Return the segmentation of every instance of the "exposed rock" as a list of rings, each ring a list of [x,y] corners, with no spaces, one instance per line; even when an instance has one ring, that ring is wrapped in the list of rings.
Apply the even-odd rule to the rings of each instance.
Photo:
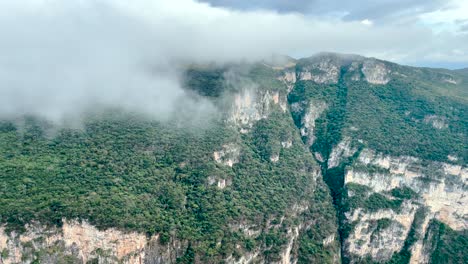
[[[320,116],[327,108],[328,107],[326,103],[322,101],[312,101],[309,105],[308,109],[301,122],[301,129],[300,131],[302,136],[307,137],[307,144],[308,146],[312,146],[316,138],[314,134],[315,126],[315,122]]]
[[[283,77],[283,81],[284,80],[290,83],[295,83],[296,81],[296,75],[295,71],[289,71],[285,72],[285,73]]]
[[[314,156],[316,159],[317,160],[320,162],[324,162],[323,156],[320,154],[322,153],[316,152],[315,151]]]
[[[405,202],[402,206],[401,212],[397,213],[391,210],[380,210],[372,213],[366,212],[361,209],[355,210],[352,215],[348,215],[350,223],[355,221],[356,225],[345,243],[346,252],[359,256],[371,256],[373,260],[380,261],[384,261],[390,259],[393,253],[400,251],[408,234],[412,224],[417,207],[409,202]],[[380,219],[391,219],[391,225],[381,231],[376,229],[375,221]]]
[[[293,258],[292,250],[293,248],[294,243],[299,236],[299,231],[300,227],[296,227],[293,229],[288,229],[289,240],[286,248],[281,255],[281,259],[280,264],[292,264],[297,262],[297,260]]]
[[[448,160],[456,162],[457,160],[458,162],[458,157],[450,155],[447,156]]]
[[[328,168],[333,168],[338,166],[341,162],[343,158],[351,157],[357,150],[357,148],[352,148],[351,145],[351,138],[347,137],[345,137],[338,145],[334,147],[332,151],[328,160]]]
[[[207,178],[207,180],[209,185],[216,185],[219,189],[223,189],[232,184],[232,180],[230,179],[224,179],[213,176],[211,176]]]
[[[297,216],[309,209],[309,205],[307,203],[303,203],[299,204],[295,203],[291,208],[291,215],[296,216]]]
[[[365,60],[362,67],[362,71],[367,81],[368,82],[374,84],[387,84],[390,80],[390,79],[389,75],[391,71],[387,68],[385,64],[376,60],[370,59],[369,60]]]
[[[3,263],[30,263],[33,259],[34,252],[41,251],[44,259],[39,259],[40,262],[56,263],[62,261],[64,257],[84,263],[93,259],[100,259],[100,263],[110,263],[120,261],[124,263],[141,263],[145,258],[145,250],[148,240],[146,235],[134,232],[126,233],[115,229],[99,230],[86,222],[80,222],[64,220],[62,228],[52,228],[39,225],[28,225],[24,234],[18,234],[14,232],[9,235],[5,234],[3,228],[0,228],[0,251],[7,249],[9,253],[8,257],[3,260]],[[62,249],[58,251],[51,250],[53,247]],[[156,235],[155,237],[151,239],[157,239]]]
[[[276,70],[284,70],[284,69],[293,67],[297,64],[294,62],[289,62],[281,66],[273,66],[272,68]]]
[[[423,121],[427,124],[431,124],[434,128],[439,129],[441,129],[448,128],[448,124],[446,123],[446,119],[443,117],[438,116],[434,115],[428,115],[426,116],[425,116]]]
[[[283,81],[286,85],[288,89],[288,93],[293,89],[294,85],[295,84],[297,80],[296,73],[295,71],[285,71],[283,75],[277,78],[279,80]]]
[[[231,116],[227,119],[239,127],[242,133],[247,133],[253,126],[256,121],[267,118],[272,110],[272,105],[279,105],[284,112],[287,108],[286,99],[280,96],[279,92],[273,92],[267,91],[263,93],[257,92],[250,90],[244,90],[242,93],[235,95],[234,102],[231,112]]]
[[[392,199],[388,194],[392,189],[407,187],[414,191],[419,196],[405,201],[398,212],[388,209],[384,209],[371,213],[362,208],[355,209],[345,214],[349,222],[356,221],[356,225],[346,241],[346,250],[348,254],[363,257],[368,255],[377,261],[389,259],[393,253],[399,251],[403,244],[414,218],[415,211],[419,208],[425,208],[427,213],[421,225],[416,227],[418,233],[415,243],[411,249],[413,253],[411,263],[428,263],[431,246],[424,238],[429,221],[434,218],[446,224],[455,230],[464,230],[468,228],[468,194],[467,190],[468,168],[457,165],[439,162],[424,162],[417,158],[405,156],[399,157],[386,156],[368,149],[363,149],[354,165],[345,172],[345,184],[354,183],[369,187],[372,192],[379,193]],[[377,232],[373,232],[372,221],[384,218],[389,218],[393,221],[389,228]],[[354,195],[351,191],[347,196],[351,197]]]
[[[331,244],[335,239],[335,235],[333,234],[329,236],[322,241],[322,242],[324,246]]]
[[[240,150],[240,149],[236,144],[232,143],[224,145],[222,149],[213,153],[214,160],[218,163],[226,165],[231,167],[235,164],[239,162]]]
[[[329,83],[337,83],[339,78],[340,70],[340,65],[339,65],[330,59],[323,59],[311,65],[305,66],[299,74],[299,80],[310,80],[320,84]]]
[[[427,215],[423,221],[422,225],[418,228],[417,233],[418,231],[419,238],[413,246],[411,252],[410,264],[422,264],[429,263],[429,261],[430,257],[429,252],[432,247],[432,245],[430,245],[429,241],[431,241],[431,239],[423,239],[426,235],[428,230],[427,230],[429,223],[429,222],[433,216],[434,215]],[[424,240],[428,242],[428,243],[424,244]]]
[[[270,158],[270,161],[275,163],[275,162],[279,161],[279,155],[275,154],[276,155],[272,155]]]
[[[290,148],[292,145],[292,141],[290,140],[286,140],[288,141],[282,141],[281,144],[283,148]]]
[[[446,77],[448,78],[445,78],[441,81],[448,83],[457,85],[455,84],[458,84],[458,82],[452,78],[450,77]]]
[[[452,229],[459,230],[468,228],[468,208],[464,205],[468,204],[468,193],[466,185],[468,178],[468,169],[459,165],[455,165],[438,162],[432,162],[432,164],[423,166],[418,158],[410,157],[398,157],[384,156],[381,154],[376,154],[372,151],[365,149],[361,153],[358,159],[362,164],[370,164],[375,165],[384,169],[388,169],[388,173],[376,172],[378,173],[370,173],[367,171],[358,171],[351,169],[346,172],[345,183],[353,182],[370,187],[373,191],[378,192],[390,191],[391,189],[406,186],[422,196],[424,203],[430,210],[437,219],[449,225]]]
[[[359,62],[355,61],[353,62],[352,62],[349,68],[349,71],[352,72],[351,80],[353,81],[357,81],[361,80],[361,73],[360,69],[361,65]]]
[[[231,224],[230,227],[232,230],[237,231],[242,231],[246,236],[251,237],[256,237],[261,234],[262,230],[260,226],[253,224],[240,223],[238,224]]]
[[[237,261],[233,256],[231,256],[226,259],[226,263],[231,264],[241,264],[254,263],[254,262],[260,254],[259,250],[242,255]],[[259,262],[262,263],[264,262]]]

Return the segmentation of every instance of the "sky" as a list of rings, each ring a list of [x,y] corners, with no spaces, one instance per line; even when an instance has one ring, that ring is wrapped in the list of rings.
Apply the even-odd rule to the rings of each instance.
[[[24,0],[20,1],[0,1],[0,117],[35,113],[58,122],[98,105],[116,105],[150,114],[163,119],[182,110],[202,115],[207,111],[214,111],[209,102],[194,101],[188,98],[180,84],[180,65],[191,62],[225,62],[262,59],[274,53],[303,58],[324,51],[360,54],[412,65],[455,68],[468,67],[468,0],[429,1],[417,0],[381,0],[329,1],[321,0],[303,1],[271,0],[208,0],[204,1],[186,0],[80,0],[74,1],[52,0]]]
[[[260,12],[264,11],[276,13],[280,16],[295,15],[310,23],[310,30],[314,31],[314,25],[319,22],[334,24],[337,29],[328,32],[321,37],[331,39],[347,30],[347,26],[353,27],[353,38],[359,39],[363,42],[370,42],[382,47],[361,49],[353,47],[346,48],[344,43],[335,43],[329,46],[328,50],[332,51],[337,50],[349,53],[359,53],[365,55],[375,56],[401,63],[419,66],[457,68],[468,66],[468,0],[359,0],[349,1],[327,0],[202,0],[200,2],[207,3],[214,7],[230,10],[232,12]],[[388,38],[379,38],[378,30],[386,30],[390,28],[398,30],[391,36],[395,41],[388,46],[381,42]],[[360,35],[359,28],[358,22],[369,27],[367,36]],[[307,56],[308,49],[298,51],[296,56]],[[415,43],[409,42],[414,38],[420,38]],[[412,38],[406,39],[410,34],[417,34]],[[314,50],[313,44],[310,49]]]

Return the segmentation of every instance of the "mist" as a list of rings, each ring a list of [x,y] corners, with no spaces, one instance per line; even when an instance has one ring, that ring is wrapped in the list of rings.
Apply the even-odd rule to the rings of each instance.
[[[468,52],[459,48],[468,41],[468,35],[460,36],[445,32],[436,34],[423,25],[407,25],[403,27],[397,23],[380,25],[331,18],[327,19],[294,13],[279,14],[273,11],[238,11],[215,7],[190,0],[153,1],[149,0],[122,1],[118,0],[92,0],[70,1],[46,0],[26,0],[22,1],[2,1],[0,7],[0,117],[13,117],[28,114],[37,115],[58,123],[94,108],[111,106],[144,113],[159,120],[166,120],[181,112],[202,118],[216,111],[216,107],[202,98],[192,99],[181,86],[181,70],[186,63],[224,63],[243,60],[253,61],[268,57],[273,53],[287,54],[297,57],[310,55],[323,51],[354,53],[402,62],[416,60],[468,61]],[[436,41],[438,34],[448,34],[447,41]]]

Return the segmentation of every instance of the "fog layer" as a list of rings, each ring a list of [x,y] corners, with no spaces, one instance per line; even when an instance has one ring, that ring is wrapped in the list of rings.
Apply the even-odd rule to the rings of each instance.
[[[199,115],[212,111],[213,107],[209,102],[189,99],[180,84],[180,67],[185,63],[214,61],[220,63],[244,59],[255,60],[277,53],[299,56],[310,55],[324,50],[369,55],[402,62],[416,60],[439,60],[468,61],[468,54],[462,43],[468,43],[468,37],[442,32],[443,39],[421,24],[403,27],[396,24],[376,25],[330,18],[326,19],[294,13],[279,14],[272,11],[235,11],[216,7],[190,0],[136,0],[130,1],[112,0],[92,0],[70,1],[47,0],[0,1],[0,116],[19,116],[25,114],[34,114],[58,121],[98,106],[116,106],[135,111],[140,111],[163,120],[175,113],[185,111]]]

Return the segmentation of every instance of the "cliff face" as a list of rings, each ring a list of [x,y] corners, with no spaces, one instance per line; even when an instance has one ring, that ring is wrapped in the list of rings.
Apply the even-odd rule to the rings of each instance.
[[[447,97],[426,97],[432,87],[444,87],[447,79],[461,79],[456,73],[440,72],[427,73],[418,69],[404,67],[378,60],[352,56],[338,56],[327,54],[298,61],[297,78],[289,96],[292,114],[303,140],[322,167],[322,173],[332,192],[336,209],[340,219],[340,234],[343,262],[360,263],[376,262],[407,263],[436,263],[440,261],[459,262],[467,255],[444,255],[446,251],[451,251],[448,240],[454,243],[454,248],[462,248],[463,243],[453,241],[466,240],[468,214],[467,207],[467,189],[466,144],[467,140],[465,119],[466,102],[455,103],[460,114],[450,114],[443,109],[432,106],[434,101],[445,102]],[[451,236],[440,233],[439,226],[451,230]],[[420,86],[413,85],[416,80]],[[428,112],[421,111],[424,107]]]
[[[20,234],[13,232],[7,235],[2,227],[0,235],[0,247],[6,252],[2,257],[4,263],[29,263],[34,260],[39,256],[38,260],[42,263],[57,263],[69,261],[73,261],[86,263],[89,261],[97,260],[102,263],[111,263],[117,261],[124,261],[128,263],[140,263],[145,256],[145,248],[147,244],[147,239],[145,235],[137,233],[126,233],[113,229],[100,231],[88,223],[69,222],[65,220],[62,228],[53,228],[32,224],[26,226],[26,231]]]
[[[206,128],[188,128],[175,119],[174,124],[157,123],[123,114],[94,119],[85,124],[84,131],[63,131],[53,141],[43,137],[35,121],[21,133],[14,123],[0,122],[0,148],[6,154],[0,165],[7,187],[1,189],[0,263],[145,263],[385,263],[435,263],[445,260],[454,263],[467,256],[460,247],[466,239],[467,222],[466,111],[466,102],[458,96],[450,97],[439,90],[450,84],[453,92],[465,84],[458,73],[405,67],[375,59],[347,55],[321,54],[313,57],[271,66],[265,63],[217,67],[199,66],[187,70],[187,88],[212,101],[221,114]]]
[[[432,245],[432,241],[425,240],[430,232],[429,222],[436,220],[457,231],[467,230],[467,192],[468,168],[441,162],[424,162],[417,158],[408,156],[394,157],[377,154],[369,149],[365,149],[360,152],[356,161],[345,170],[345,186],[348,186],[346,195],[348,202],[354,200],[356,195],[361,199],[365,199],[377,194],[382,196],[386,201],[381,208],[376,208],[370,203],[358,203],[350,208],[345,214],[345,222],[353,227],[345,241],[344,249],[354,260],[370,256],[373,260],[386,261],[403,249],[407,240],[411,237],[412,243],[408,249],[411,253],[410,263],[429,263]],[[379,226],[379,222],[386,222],[385,227]],[[395,205],[387,207],[387,202]]]

